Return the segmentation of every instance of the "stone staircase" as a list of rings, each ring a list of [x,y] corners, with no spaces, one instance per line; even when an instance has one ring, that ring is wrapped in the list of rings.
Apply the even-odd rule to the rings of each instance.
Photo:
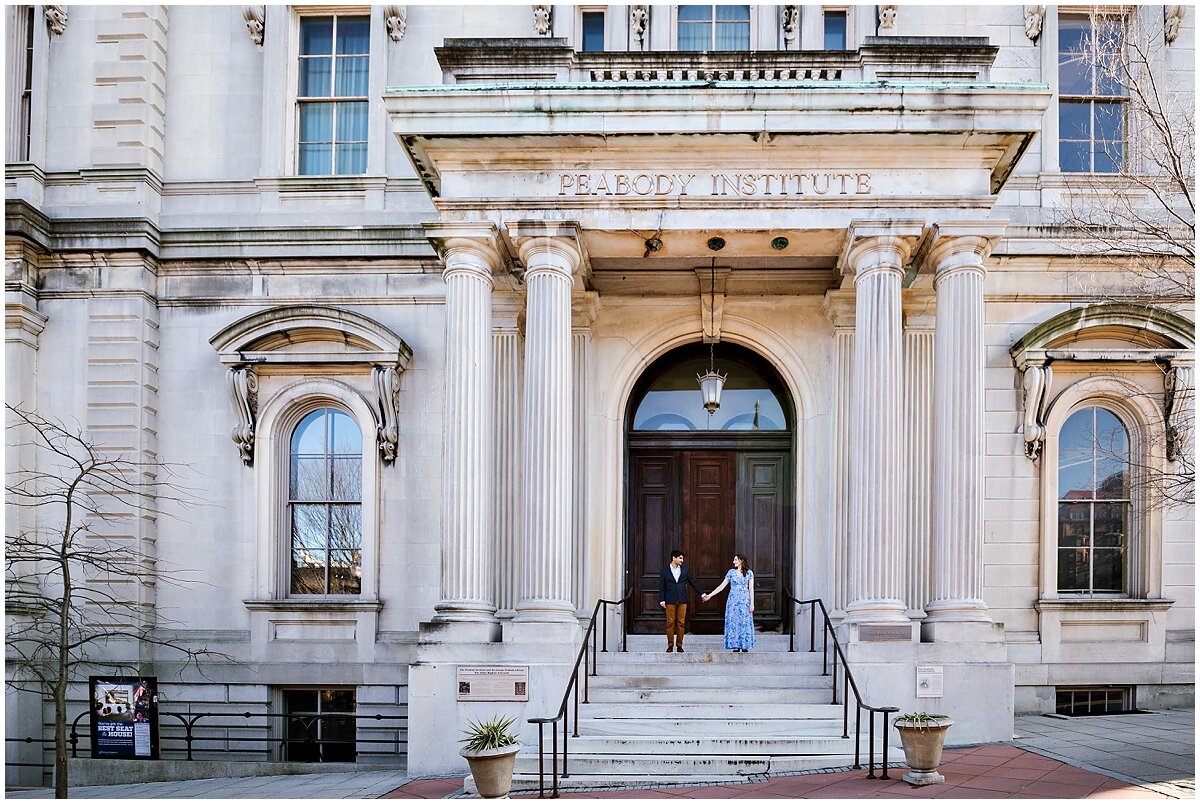
[[[600,654],[597,676],[590,679],[589,704],[579,704],[579,737],[570,737],[569,777],[559,776],[559,789],[680,783],[716,783],[739,780],[751,775],[848,766],[854,762],[853,710],[850,738],[842,738],[842,706],[832,704],[832,676],[821,676],[822,653],[789,652],[786,635],[759,635],[756,650],[743,654],[724,652],[721,636],[688,636],[685,653],[665,654],[665,636],[629,636],[627,653]],[[538,756],[536,743],[523,748],[517,758],[513,790],[538,789]],[[546,727],[546,787],[550,787],[550,733]],[[865,718],[861,760],[865,767],[867,747]],[[474,790],[468,777],[467,791]]]

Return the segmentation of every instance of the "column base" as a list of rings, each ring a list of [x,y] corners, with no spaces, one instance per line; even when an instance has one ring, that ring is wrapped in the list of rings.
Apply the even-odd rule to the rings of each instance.
[[[838,635],[846,644],[864,642],[906,643],[918,641],[918,630],[914,621],[909,618],[906,607],[901,601],[894,599],[859,600],[847,605],[845,618],[838,627]]]
[[[418,645],[431,645],[447,643],[479,643],[500,642],[502,633],[500,624],[494,620],[489,622],[473,621],[438,621],[436,616],[433,621],[419,623]]]
[[[570,601],[551,599],[525,599],[518,603],[513,623],[565,623],[578,624],[575,607]]]
[[[442,601],[435,605],[435,614],[431,622],[438,623],[463,622],[475,622],[490,623],[495,621],[496,607],[483,601]]]

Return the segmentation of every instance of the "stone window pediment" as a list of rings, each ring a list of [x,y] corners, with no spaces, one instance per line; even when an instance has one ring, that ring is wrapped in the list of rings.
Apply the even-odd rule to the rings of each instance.
[[[304,373],[316,376],[370,372],[375,393],[372,405],[376,418],[380,454],[388,464],[395,459],[398,436],[399,379],[412,357],[412,351],[397,334],[373,319],[351,310],[317,305],[289,305],[259,311],[228,325],[209,340],[228,370],[228,387],[238,420],[231,434],[246,465],[252,464],[258,403],[257,392],[259,375]]]

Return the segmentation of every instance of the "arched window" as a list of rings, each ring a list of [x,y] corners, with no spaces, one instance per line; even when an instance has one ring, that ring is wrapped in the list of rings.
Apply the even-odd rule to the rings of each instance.
[[[1129,488],[1130,440],[1126,427],[1114,413],[1102,407],[1088,406],[1073,412],[1063,425],[1059,435],[1058,468],[1058,592],[1068,594],[1120,594],[1128,591],[1127,555],[1129,550],[1130,494]]]
[[[363,476],[362,435],[357,423],[345,412],[335,408],[320,408],[305,415],[291,434],[289,454],[288,511],[291,532],[289,592],[295,595],[330,594],[360,594],[362,582],[362,495]]]

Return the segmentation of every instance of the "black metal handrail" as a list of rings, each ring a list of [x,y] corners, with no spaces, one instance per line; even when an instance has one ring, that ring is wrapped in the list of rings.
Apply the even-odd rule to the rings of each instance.
[[[633,591],[632,585],[620,600],[598,599],[584,634],[583,641],[557,714],[552,717],[529,718],[528,722],[538,726],[539,779],[539,798],[544,798],[545,787],[544,758],[545,751],[544,730],[546,724],[557,724],[561,719],[563,740],[562,757],[562,778],[569,778],[568,757],[568,733],[570,729],[569,704],[574,691],[574,727],[572,736],[578,737],[578,708],[580,703],[579,682],[581,662],[583,666],[583,703],[588,703],[589,677],[596,676],[597,652],[608,652],[607,641],[608,632],[607,623],[608,606],[618,605],[624,607],[632,597]],[[552,725],[552,798],[558,798],[558,725]],[[620,652],[627,652],[627,631],[623,620]],[[601,638],[596,638],[597,617],[601,617]],[[589,673],[588,651],[589,643],[591,647],[591,660]]]
[[[794,605],[788,622],[789,642],[789,652],[794,652],[796,606],[810,605],[810,643],[809,652],[815,652],[816,612],[819,606],[823,618],[822,635],[822,676],[829,676],[830,653],[829,647],[832,642],[832,704],[838,704],[838,659],[841,658],[842,676],[843,738],[848,740],[849,704],[849,693],[853,692],[856,704],[855,713],[855,756],[854,769],[861,769],[860,755],[861,741],[861,714],[864,709],[869,712],[869,770],[867,778],[889,779],[888,768],[889,741],[888,736],[888,715],[899,711],[897,707],[873,707],[864,703],[836,635],[822,599],[818,598],[803,600],[796,599],[786,587],[782,593]],[[882,774],[876,778],[874,757],[875,713],[881,714],[883,723]]]
[[[165,750],[186,750],[186,760],[194,760],[193,749],[195,743],[214,742],[264,743],[277,744],[281,747],[296,745],[320,746],[325,745],[397,745],[397,739],[374,739],[355,736],[354,740],[317,737],[313,730],[319,720],[345,720],[383,722],[396,722],[387,728],[402,728],[408,719],[406,715],[360,714],[348,713],[299,714],[292,713],[191,711],[182,713],[159,710],[160,730],[165,725],[161,719],[176,718],[183,727],[184,735],[176,735],[160,732],[160,743],[171,741],[184,741],[186,749],[163,749]],[[248,720],[253,718],[284,719],[287,725],[299,724],[304,727],[305,736],[254,736],[247,734],[216,736],[195,735],[194,731],[199,721],[207,717]],[[78,758],[81,736],[86,739],[87,729],[81,733],[79,726],[81,720],[90,714],[86,709],[73,718],[68,737],[72,758]],[[267,724],[255,725],[225,723],[210,727],[227,731],[267,729]],[[356,756],[391,756],[398,751],[356,751]],[[53,742],[53,739],[39,740],[32,738],[8,738],[5,742]],[[247,753],[237,749],[225,749],[224,753]],[[198,750],[212,751],[217,749],[206,749],[201,745]]]

